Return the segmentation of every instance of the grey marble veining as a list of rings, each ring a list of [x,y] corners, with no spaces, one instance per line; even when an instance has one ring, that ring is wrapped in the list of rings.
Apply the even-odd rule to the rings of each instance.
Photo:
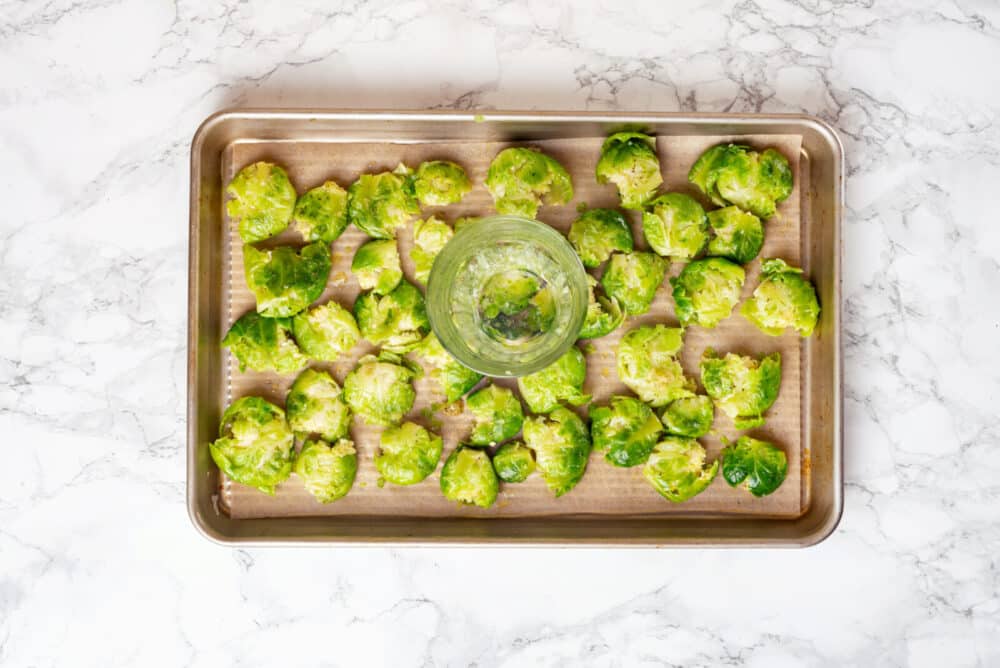
[[[5,435],[0,473],[0,666],[439,665],[517,666],[534,665],[987,666],[1000,664],[1000,347],[1000,229],[995,200],[1000,183],[1000,6],[989,1],[923,2],[635,2],[307,3],[0,0],[0,432]],[[190,138],[202,117],[230,105],[419,108],[664,110],[813,113],[836,126],[846,146],[848,175],[844,257],[847,499],[843,524],[830,540],[807,551],[230,550],[210,545],[192,531],[183,504],[187,163]]]

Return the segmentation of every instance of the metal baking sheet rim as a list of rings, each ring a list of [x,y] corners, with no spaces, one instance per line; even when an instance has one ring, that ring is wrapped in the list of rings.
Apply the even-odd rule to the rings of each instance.
[[[834,129],[820,118],[802,114],[720,114],[503,111],[495,112],[320,110],[302,109],[237,109],[219,111],[205,119],[194,135],[191,148],[189,245],[186,504],[190,520],[200,535],[220,545],[267,546],[460,546],[655,548],[755,547],[792,548],[810,547],[823,541],[835,531],[843,514],[843,404],[841,314],[842,310],[842,256],[841,227],[844,197],[844,148]],[[401,529],[390,535],[349,536],[325,534],[318,525],[329,524],[329,518],[227,520],[258,531],[224,532],[211,522],[222,517],[198,469],[199,366],[198,362],[201,288],[200,273],[201,209],[204,194],[201,171],[207,141],[218,128],[233,123],[266,121],[282,123],[351,122],[443,122],[474,123],[480,128],[499,123],[602,124],[609,127],[625,124],[664,125],[728,134],[760,133],[769,127],[780,126],[783,132],[803,131],[803,151],[808,153],[805,130],[828,154],[820,165],[810,154],[810,169],[826,168],[833,192],[826,192],[831,208],[823,222],[831,224],[831,243],[824,250],[830,252],[833,298],[823,306],[833,321],[829,345],[833,357],[831,385],[835,392],[830,419],[831,450],[825,490],[830,496],[817,524],[797,534],[773,529],[797,523],[816,509],[812,508],[797,520],[744,519],[741,532],[715,532],[719,518],[689,516],[661,520],[669,527],[659,535],[515,535],[491,536],[475,530],[484,522],[522,523],[517,520],[447,520],[452,528],[468,524],[471,530],[463,535],[416,535]],[[652,524],[655,520],[621,520],[617,524],[640,522]],[[399,523],[441,523],[400,519]],[[769,531],[752,531],[761,524],[768,524]],[[206,513],[206,497],[215,517]]]

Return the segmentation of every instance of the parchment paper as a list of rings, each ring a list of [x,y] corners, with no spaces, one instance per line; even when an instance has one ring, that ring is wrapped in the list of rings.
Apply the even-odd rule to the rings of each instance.
[[[495,517],[616,515],[638,517],[668,514],[797,517],[804,511],[803,479],[809,463],[802,450],[801,345],[798,336],[767,337],[739,316],[735,313],[713,330],[689,327],[681,360],[687,374],[700,382],[698,362],[705,348],[757,355],[778,351],[782,356],[782,382],[778,399],[768,413],[766,426],[747,433],[776,442],[788,452],[789,476],[777,492],[760,500],[727,485],[720,475],[706,491],[682,505],[661,498],[642,478],[641,466],[624,469],[609,465],[598,452],[592,454],[586,475],[573,491],[556,500],[537,473],[524,483],[503,485],[496,504],[490,509],[457,506],[442,497],[439,486],[440,468],[422,483],[410,487],[376,486],[378,475],[373,462],[380,430],[354,418],[352,433],[358,452],[358,474],[351,494],[327,506],[314,501],[294,475],[271,497],[224,478],[220,484],[220,506],[234,518],[328,515],[420,517],[475,516]],[[490,160],[506,143],[431,143],[423,144],[237,141],[223,155],[223,176],[227,183],[241,167],[261,159],[283,164],[300,194],[330,178],[347,187],[361,173],[392,169],[401,161],[413,167],[428,159],[449,159],[464,165],[474,183],[473,191],[460,203],[446,207],[423,207],[424,217],[434,214],[450,223],[459,217],[493,214],[492,200],[483,183]],[[720,142],[737,141],[761,149],[772,145],[790,159],[796,179],[792,195],[778,207],[778,215],[765,224],[765,243],[759,258],[748,266],[743,299],[757,286],[761,259],[780,256],[796,266],[801,264],[799,136],[732,136],[658,137],[657,147],[665,182],[664,191],[684,191],[714,209],[686,180],[688,169],[702,151]],[[561,162],[572,175],[575,199],[563,207],[541,207],[538,218],[565,233],[577,214],[578,202],[593,207],[616,207],[618,200],[614,186],[596,184],[594,171],[603,137],[549,140],[523,144],[538,147]],[[641,324],[663,323],[676,326],[669,283],[665,279],[648,314],[629,319],[611,336],[578,344],[587,352],[588,376],[585,388],[600,404],[613,394],[630,394],[617,377],[614,352],[623,333]],[[219,260],[227,263],[228,286],[224,286],[227,326],[256,304],[244,280],[241,245],[235,223],[222,215],[230,234]],[[332,277],[320,302],[333,298],[349,309],[360,290],[349,269],[354,252],[367,237],[352,226],[334,243]],[[235,358],[228,354],[228,401],[247,395],[263,396],[281,406],[294,376],[239,371]],[[470,429],[468,416],[437,414],[445,446],[441,462]],[[408,419],[433,427],[420,414],[427,405],[444,401],[427,376],[417,381],[417,401]],[[714,432],[701,440],[713,460],[722,448],[719,435],[734,439],[740,434],[725,415],[717,413]],[[332,364],[312,363],[331,372],[340,384],[361,356],[374,350],[362,341],[349,357]],[[405,273],[412,278],[410,228],[400,230],[399,243]],[[639,212],[629,211],[638,248],[647,248],[642,235]],[[287,231],[269,243],[302,243],[296,231]],[[683,265],[674,262],[667,276],[675,276]],[[498,384],[515,387],[513,380],[496,380]]]

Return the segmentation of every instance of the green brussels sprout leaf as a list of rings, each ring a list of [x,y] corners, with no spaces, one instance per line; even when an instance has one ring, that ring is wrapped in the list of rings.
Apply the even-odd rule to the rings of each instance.
[[[519,483],[525,481],[534,471],[536,467],[534,452],[520,441],[513,441],[500,446],[494,455],[492,460],[494,469],[499,479],[506,483]]]
[[[593,277],[587,274],[589,293],[588,306],[584,323],[578,335],[582,339],[590,339],[606,336],[619,327],[625,318],[625,313],[617,299],[596,294],[597,282]]]
[[[714,406],[712,400],[707,396],[701,395],[676,399],[667,405],[661,417],[662,422],[668,434],[692,438],[698,438],[705,435],[710,431],[714,421]]]
[[[756,497],[766,496],[777,490],[786,478],[788,467],[787,457],[784,451],[771,443],[742,435],[735,443],[727,443],[721,454],[722,460],[722,475],[729,485],[734,487],[741,486]]]
[[[387,294],[398,286],[403,277],[399,254],[395,239],[375,239],[367,242],[358,248],[352,260],[351,270],[363,290],[370,290],[376,294],[383,295]]]
[[[289,373],[299,370],[307,364],[308,360],[291,337],[292,323],[289,318],[266,318],[251,310],[239,318],[232,326],[222,340],[222,346],[228,348],[237,360],[241,371],[249,368],[255,371],[275,371],[279,373]]]
[[[295,315],[306,308],[324,292],[331,267],[331,258],[329,246],[322,242],[314,242],[298,250],[288,246],[280,246],[270,250],[259,250],[249,245],[243,246],[243,258],[246,282],[256,299],[258,312],[265,317],[286,317]]]
[[[708,254],[715,257],[722,257],[743,265],[747,264],[757,257],[763,245],[764,239],[763,225],[757,217],[734,206],[711,211],[707,215],[708,221],[716,236],[708,243]]]

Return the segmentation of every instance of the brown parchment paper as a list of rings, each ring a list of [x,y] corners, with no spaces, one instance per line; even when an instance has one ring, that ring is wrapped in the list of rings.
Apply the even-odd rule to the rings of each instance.
[[[634,518],[667,514],[796,517],[804,511],[803,482],[808,463],[802,450],[801,345],[798,336],[767,337],[735,313],[712,331],[693,326],[687,330],[681,360],[686,372],[700,384],[698,362],[705,348],[759,355],[777,351],[782,354],[782,382],[778,399],[768,413],[766,426],[747,433],[780,444],[788,454],[789,472],[785,483],[772,495],[758,500],[742,490],[730,488],[720,475],[704,493],[680,505],[662,499],[642,478],[641,467],[615,468],[594,452],[583,480],[568,494],[556,500],[537,473],[524,483],[503,485],[496,504],[490,509],[457,506],[442,497],[439,486],[440,468],[421,484],[405,487],[377,485],[378,474],[373,462],[380,431],[355,417],[351,430],[358,452],[358,472],[353,491],[341,500],[325,505],[314,501],[294,475],[271,497],[221,477],[220,506],[234,518],[331,515],[413,517],[513,517],[618,515]],[[236,141],[223,154],[223,176],[227,183],[241,167],[261,159],[283,164],[300,194],[330,178],[347,187],[361,173],[393,169],[400,161],[414,167],[426,159],[449,159],[464,165],[475,187],[461,203],[445,207],[424,207],[423,216],[434,214],[450,223],[457,217],[494,214],[491,198],[483,183],[491,158],[508,143],[376,143]],[[530,142],[563,163],[572,175],[575,199],[566,206],[540,208],[538,218],[565,233],[577,214],[579,202],[592,207],[614,207],[619,203],[614,186],[596,184],[594,171],[603,137]],[[686,192],[713,208],[686,180],[688,169],[701,152],[719,142],[736,141],[760,148],[774,146],[790,159],[794,173],[799,177],[800,135],[659,137],[656,141],[665,183],[662,190]],[[587,353],[588,375],[585,388],[599,404],[614,394],[630,394],[615,371],[615,350],[623,333],[641,324],[677,324],[669,284],[665,279],[648,314],[628,319],[618,331],[604,338],[578,344]],[[761,259],[780,256],[793,264],[801,265],[800,177],[790,197],[779,206],[777,216],[765,223],[765,243],[760,257],[748,266],[743,299],[757,286]],[[241,243],[235,222],[221,216],[228,228],[227,245],[219,259],[227,264],[228,285],[224,285],[227,327],[256,303],[244,280]],[[360,289],[349,270],[354,252],[367,237],[352,225],[333,245],[333,269],[322,300],[335,299],[350,310]],[[224,381],[230,401],[245,395],[259,395],[281,406],[294,376],[239,371],[235,358],[228,354]],[[439,413],[445,458],[470,430],[466,414],[451,416]],[[432,427],[420,414],[426,406],[444,401],[427,376],[416,381],[417,401],[408,419]],[[333,364],[313,363],[315,367],[329,370],[340,384],[359,358],[374,348],[363,341],[345,358]],[[713,433],[701,440],[713,460],[722,448],[719,436],[738,437],[729,419],[718,412]],[[407,278],[412,277],[410,228],[399,230],[400,251]],[[639,212],[629,211],[638,248],[647,249],[641,230]],[[266,244],[301,243],[299,235],[290,229]],[[682,265],[674,263],[667,274],[675,277]],[[517,387],[512,380],[496,380],[498,384]]]

